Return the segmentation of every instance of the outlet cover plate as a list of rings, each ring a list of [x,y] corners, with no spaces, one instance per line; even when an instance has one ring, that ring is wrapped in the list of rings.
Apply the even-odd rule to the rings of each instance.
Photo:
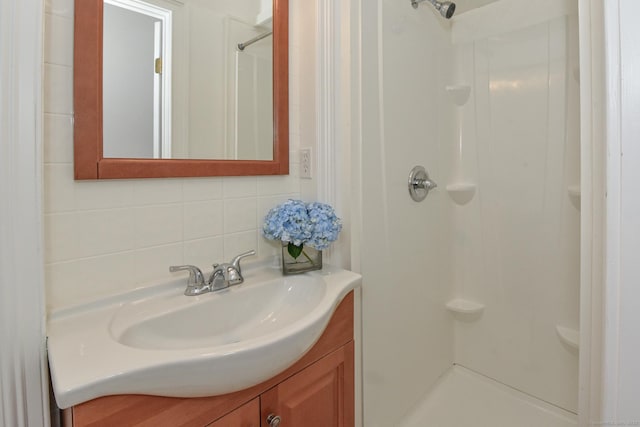
[[[301,148],[300,151],[300,178],[311,179],[312,177],[312,152],[311,148]]]

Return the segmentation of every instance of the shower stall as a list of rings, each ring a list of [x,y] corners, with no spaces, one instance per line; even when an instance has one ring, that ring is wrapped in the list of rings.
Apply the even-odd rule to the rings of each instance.
[[[412,426],[577,426],[580,299],[580,86],[577,0],[508,0],[444,3],[433,0],[381,0],[361,8],[361,80],[361,133],[362,227],[360,268],[364,278],[362,293],[362,376],[363,424],[368,427]],[[420,164],[436,185],[420,203],[412,199],[407,188],[409,171]]]

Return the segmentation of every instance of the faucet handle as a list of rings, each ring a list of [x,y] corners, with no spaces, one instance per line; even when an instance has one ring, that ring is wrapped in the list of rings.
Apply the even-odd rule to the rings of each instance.
[[[251,250],[240,254],[233,258],[230,264],[236,269],[238,273],[241,273],[240,262],[240,260],[247,257],[252,256],[256,254],[256,250]]]
[[[233,258],[229,264],[223,264],[217,268],[223,268],[224,279],[229,285],[235,285],[243,283],[244,279],[241,274],[240,260],[246,257],[251,256],[256,254],[256,250],[250,250],[250,251],[240,254]]]
[[[197,267],[193,265],[182,265],[180,266],[170,266],[169,269],[170,272],[185,271],[189,271],[188,286],[204,286],[204,277],[202,271]]]

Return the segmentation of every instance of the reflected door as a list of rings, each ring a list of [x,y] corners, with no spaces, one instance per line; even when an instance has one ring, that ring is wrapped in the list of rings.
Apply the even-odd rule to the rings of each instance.
[[[133,0],[107,0],[104,5],[103,66],[104,156],[115,158],[171,158],[171,134],[166,128],[171,122],[163,119],[171,112],[165,110],[170,106],[165,102],[170,96],[165,81],[164,65],[167,61],[165,50],[163,33],[166,22],[163,16],[167,11],[145,3]]]

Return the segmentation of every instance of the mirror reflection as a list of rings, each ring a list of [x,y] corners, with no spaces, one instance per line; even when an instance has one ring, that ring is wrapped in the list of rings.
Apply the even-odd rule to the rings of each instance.
[[[273,85],[272,0],[104,0],[103,24],[103,156],[107,158],[273,160]]]

